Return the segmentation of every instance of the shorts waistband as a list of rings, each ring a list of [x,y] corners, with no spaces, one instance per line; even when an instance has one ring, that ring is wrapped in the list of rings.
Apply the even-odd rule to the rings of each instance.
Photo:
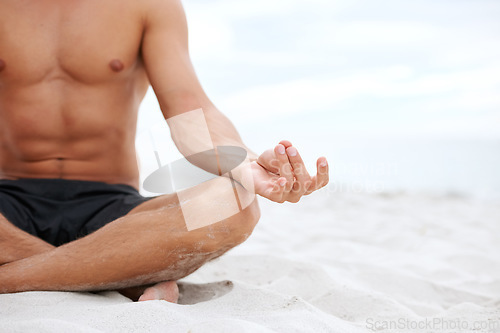
[[[62,179],[40,178],[24,178],[15,180],[5,179],[0,179],[0,191],[3,189],[13,191],[20,192],[37,196],[44,196],[56,199],[57,198],[62,200],[71,199],[75,196],[79,196],[87,194],[97,195],[100,194],[107,194],[115,192],[134,194],[139,194],[138,190],[131,186],[126,184],[111,184],[103,182],[80,180]]]

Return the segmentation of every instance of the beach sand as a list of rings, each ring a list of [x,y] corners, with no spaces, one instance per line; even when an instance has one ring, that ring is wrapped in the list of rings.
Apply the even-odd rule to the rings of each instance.
[[[500,332],[500,202],[479,200],[455,195],[436,195],[420,193],[330,193],[323,191],[303,199],[299,205],[288,204],[280,205],[261,200],[262,220],[249,240],[223,257],[208,264],[180,283],[181,294],[180,305],[161,301],[133,302],[115,292],[100,293],[34,292],[0,295],[0,332],[316,332]]]

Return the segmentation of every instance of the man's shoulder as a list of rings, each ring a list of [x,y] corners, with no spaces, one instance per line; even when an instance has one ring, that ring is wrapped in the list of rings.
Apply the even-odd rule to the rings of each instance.
[[[140,0],[139,5],[144,11],[148,13],[157,13],[159,12],[175,14],[175,10],[176,11],[183,8],[181,0]],[[164,12],[166,10],[169,12]]]
[[[184,31],[187,24],[184,9],[181,0],[141,0],[141,11],[143,14],[143,22],[146,29],[154,26],[164,31],[175,32]]]
[[[141,0],[140,5],[142,9],[146,16],[144,17],[147,19],[152,19],[156,17],[161,17],[164,19],[174,19],[180,16],[184,16],[184,12],[181,0]]]

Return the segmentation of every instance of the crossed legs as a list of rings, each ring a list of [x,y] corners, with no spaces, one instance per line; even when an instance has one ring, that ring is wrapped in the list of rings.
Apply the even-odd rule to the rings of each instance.
[[[53,250],[54,246],[14,226],[0,214],[0,242],[2,250],[0,254],[0,266],[7,263],[23,259],[34,255],[39,254]],[[117,290],[123,295],[133,300],[137,300],[142,301],[160,299],[172,302],[177,302],[178,296],[178,289],[177,284],[173,281],[160,282],[162,283],[131,287]]]
[[[14,226],[0,214],[0,265],[15,261],[41,253],[49,251],[55,248],[54,246]]]
[[[256,224],[260,215],[256,200],[242,211],[226,219],[199,229],[188,231],[184,222],[181,209],[176,195],[166,195],[149,201],[137,207],[128,214],[85,237],[56,248],[17,229],[5,220],[0,219],[1,234],[0,245],[5,256],[0,258],[5,264],[0,267],[0,293],[8,293],[39,290],[51,291],[84,291],[115,290],[157,283],[164,281],[175,281],[190,274],[207,262],[219,256],[248,238]],[[234,190],[215,186],[202,193],[206,205],[216,205],[233,195]],[[12,239],[23,239],[15,244]],[[200,189],[194,188],[193,193],[197,191],[198,197]],[[14,251],[3,251],[13,247]],[[201,205],[198,209],[203,210],[205,205]]]

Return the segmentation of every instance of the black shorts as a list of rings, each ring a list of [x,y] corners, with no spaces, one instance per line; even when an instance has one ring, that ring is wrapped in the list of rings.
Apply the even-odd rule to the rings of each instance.
[[[138,205],[150,199],[141,196],[137,190],[130,186],[121,184],[108,184],[100,182],[56,179],[22,179],[18,180],[0,180],[0,213],[10,222],[19,228],[52,244],[58,246],[84,236],[125,215]]]

